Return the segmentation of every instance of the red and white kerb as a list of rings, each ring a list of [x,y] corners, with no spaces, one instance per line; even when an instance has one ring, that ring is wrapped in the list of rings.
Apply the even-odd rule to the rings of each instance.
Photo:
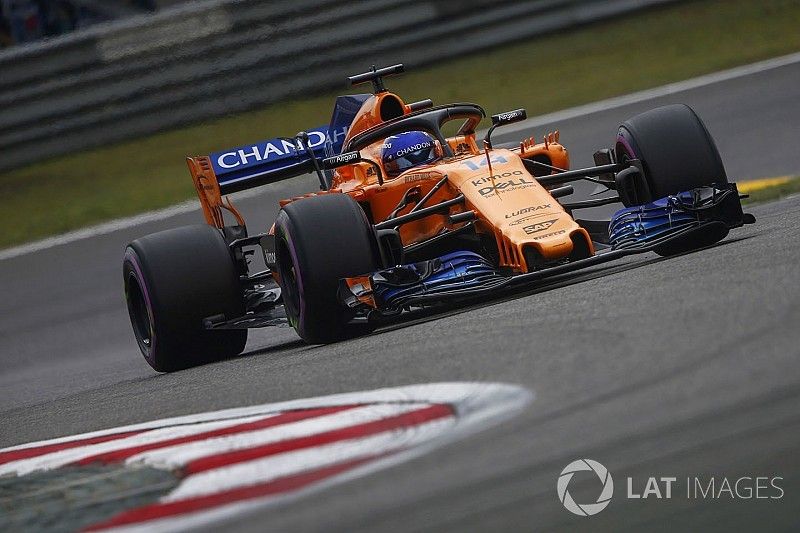
[[[530,391],[510,385],[471,383],[441,383],[350,393],[190,415],[0,449],[0,475],[24,475],[37,471],[94,464],[117,464],[129,467],[146,466],[176,472],[182,482],[156,503],[128,510],[92,526],[90,530],[122,529],[173,530],[207,523],[258,506],[275,503],[406,460],[439,445],[512,416],[533,399]]]

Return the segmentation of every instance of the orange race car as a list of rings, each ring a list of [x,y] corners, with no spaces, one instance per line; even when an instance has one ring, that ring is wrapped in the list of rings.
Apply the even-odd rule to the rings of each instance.
[[[330,124],[295,135],[187,159],[207,224],[172,229],[136,239],[127,247],[124,259],[125,293],[135,336],[147,361],[158,371],[170,371],[238,354],[244,349],[248,328],[290,323],[308,343],[326,343],[361,334],[407,310],[511,290],[542,279],[631,254],[651,251],[667,256],[703,247],[723,239],[730,229],[755,220],[743,213],[736,185],[729,182],[713,139],[694,111],[684,104],[661,107],[636,116],[621,124],[613,148],[596,151],[594,167],[569,171],[569,158],[557,132],[502,148],[491,145],[493,130],[527,118],[523,109],[497,114],[483,140],[475,133],[486,112],[477,104],[461,103],[434,106],[430,100],[407,103],[384,87],[383,77],[404,71],[401,64],[350,77],[351,84],[372,82],[373,93],[337,97]],[[267,232],[250,235],[239,212],[224,195],[311,172],[318,176],[320,191],[282,201],[276,222]],[[573,210],[620,202],[624,205],[608,222],[587,222],[572,217]],[[582,201],[566,202],[575,180],[589,180],[616,194]],[[263,255],[265,266],[251,273],[253,251]]]

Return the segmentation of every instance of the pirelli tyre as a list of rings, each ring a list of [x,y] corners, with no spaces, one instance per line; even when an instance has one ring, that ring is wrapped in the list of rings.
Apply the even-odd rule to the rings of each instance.
[[[674,104],[647,111],[631,118],[620,125],[615,146],[615,155],[618,162],[634,159],[640,160],[643,173],[644,183],[634,188],[636,192],[620,191],[620,195],[627,207],[644,204],[672,195],[706,186],[727,184],[728,180],[720,155],[713,139],[705,125],[693,109],[684,104]],[[713,244],[726,236],[728,231],[724,225],[717,224],[700,228],[654,250],[660,255],[667,256],[682,253]]]
[[[653,109],[632,117],[621,124],[618,131],[615,147],[616,160],[620,162],[635,159],[641,160],[647,191],[639,191],[638,204],[644,204],[671,195],[716,183],[728,183],[727,176],[715,142],[702,121],[692,108],[684,104],[674,104]]]
[[[297,200],[286,205],[279,213],[275,226],[277,270],[287,317],[301,338],[311,344],[329,343],[366,333],[371,329],[367,324],[352,324],[353,313],[338,302],[337,291],[340,278],[372,273],[380,268],[379,255],[374,231],[362,208],[349,195],[333,193]]]
[[[194,225],[171,229],[146,236],[131,242],[126,249],[123,264],[124,284],[128,310],[137,343],[147,362],[157,371],[170,372],[237,355],[243,351],[247,338],[247,330],[230,330],[208,331],[203,326],[203,318],[218,315],[234,318],[244,315],[244,302],[237,269],[221,232],[207,225]]]

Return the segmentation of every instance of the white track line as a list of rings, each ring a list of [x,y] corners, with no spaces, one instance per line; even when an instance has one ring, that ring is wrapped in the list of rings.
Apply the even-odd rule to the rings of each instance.
[[[611,98],[531,118],[513,125],[503,128],[502,135],[516,133],[547,124],[563,121],[629,105],[727,81],[760,73],[800,62],[800,52],[791,54],[697,77],[629,94]]]
[[[503,134],[517,133],[546,124],[562,121],[598,112],[673,94],[771,70],[800,62],[800,52],[783,56],[697,77],[687,80],[600,101],[532,118],[504,129]],[[0,251],[0,260],[9,259],[77,241],[111,233],[144,224],[167,219],[199,209],[197,201],[191,200],[174,206],[130,217],[117,219],[97,225],[9,248]],[[257,189],[238,194],[237,198],[245,198],[259,194]]]
[[[5,249],[0,251],[0,261],[32,253],[62,245],[107,234],[148,223],[164,220],[200,209],[198,200],[191,200],[166,208],[129,217],[117,219],[108,222],[36,241]]]
[[[200,214],[200,206],[198,200],[193,199],[169,207],[123,218],[116,219],[103,223],[9,248],[0,251],[0,261],[36,252],[82,240],[123,230],[138,226],[171,218],[196,211]],[[254,197],[265,192],[259,189],[253,189],[235,194],[238,200]],[[197,223],[201,222],[203,218],[198,218]]]

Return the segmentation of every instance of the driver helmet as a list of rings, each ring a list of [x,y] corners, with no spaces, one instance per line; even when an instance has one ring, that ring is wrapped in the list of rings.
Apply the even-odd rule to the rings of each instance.
[[[436,161],[442,159],[442,151],[439,143],[430,134],[420,131],[410,131],[387,137],[384,142],[381,157],[386,174],[390,177],[394,177],[411,168]]]

